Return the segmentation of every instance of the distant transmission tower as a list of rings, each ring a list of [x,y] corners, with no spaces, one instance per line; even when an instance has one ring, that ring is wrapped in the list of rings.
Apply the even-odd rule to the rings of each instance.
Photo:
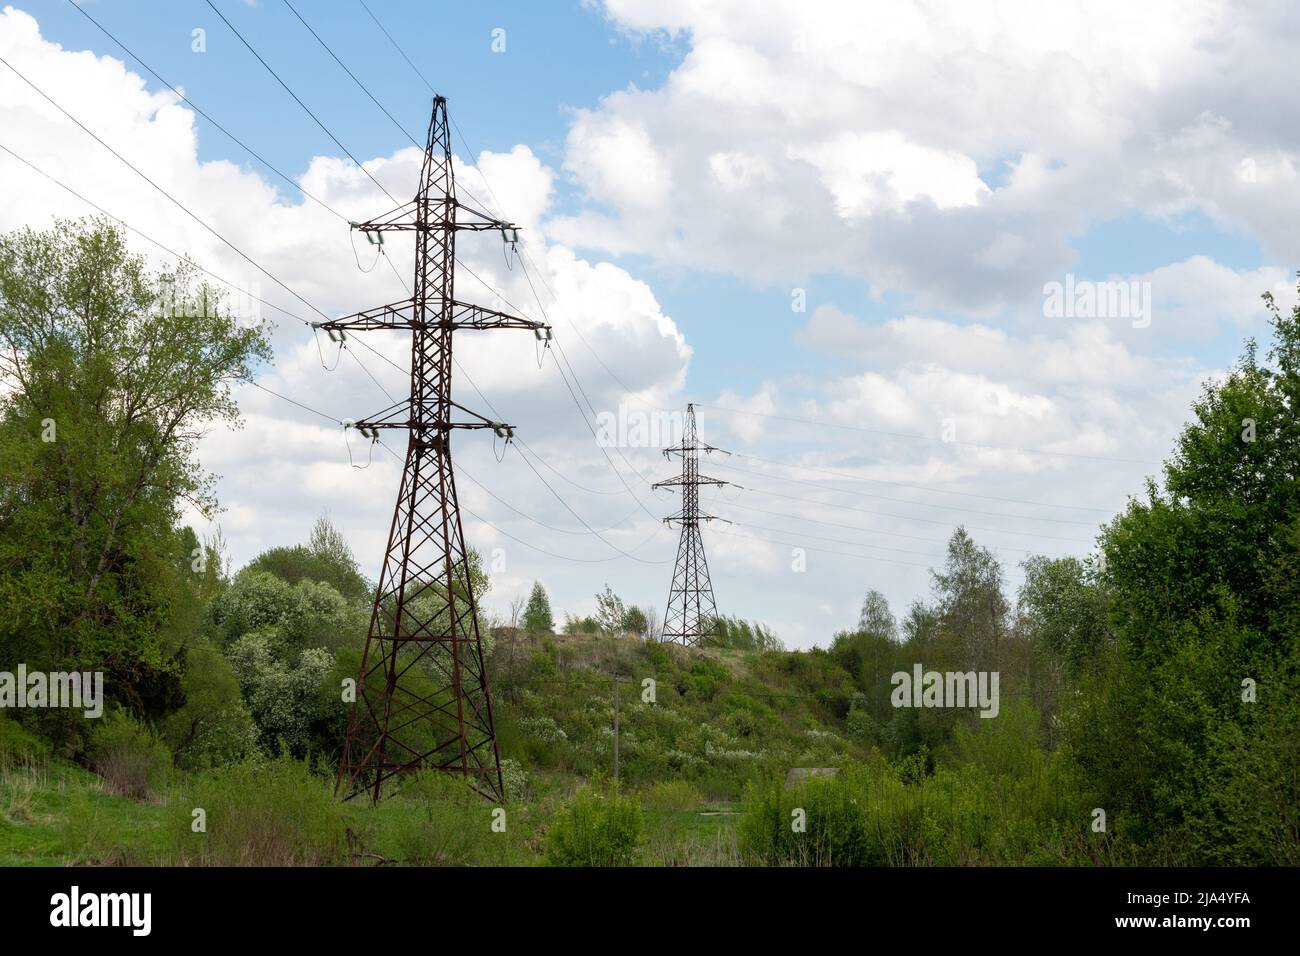
[[[403,475],[379,580],[335,788],[349,798],[366,791],[377,801],[388,778],[423,767],[464,774],[478,791],[503,800],[504,793],[475,600],[452,468],[450,438],[453,429],[492,429],[508,439],[512,428],[473,413],[451,400],[453,332],[460,329],[533,329],[541,339],[544,324],[456,300],[454,293],[455,232],[501,230],[504,240],[515,241],[516,227],[463,204],[456,196],[445,97],[435,96],[417,198],[378,219],[352,226],[380,244],[386,232],[413,231],[416,245],[413,297],[318,325],[332,334],[385,329],[411,330],[412,340],[410,397],[353,427],[375,441],[381,429],[407,429],[408,438]],[[456,411],[473,420],[452,421]]]
[[[662,640],[696,646],[716,634],[716,607],[699,526],[701,521],[722,520],[699,511],[698,488],[703,485],[723,486],[730,482],[699,475],[698,452],[710,453],[723,450],[698,443],[693,403],[688,405],[681,444],[664,449],[665,458],[680,454],[682,461],[681,476],[654,484],[653,488],[676,487],[681,489],[682,505],[680,512],[663,520],[671,526],[675,521],[682,529],[665,618]]]

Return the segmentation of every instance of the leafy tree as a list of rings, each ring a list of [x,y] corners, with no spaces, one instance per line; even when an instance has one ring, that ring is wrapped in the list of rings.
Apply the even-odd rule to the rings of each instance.
[[[945,568],[931,574],[943,628],[959,639],[964,650],[964,664],[980,669],[998,669],[1001,641],[1007,629],[1008,603],[1002,591],[1002,570],[1000,564],[989,550],[976,544],[963,527],[958,527],[949,539]]]
[[[1139,839],[1174,848],[1200,862],[1277,862],[1296,859],[1300,831],[1265,809],[1297,805],[1296,711],[1282,703],[1300,697],[1300,602],[1295,581],[1300,543],[1300,310],[1285,314],[1266,296],[1273,313],[1274,343],[1267,365],[1259,361],[1253,340],[1224,380],[1208,382],[1164,469],[1163,489],[1149,479],[1144,500],[1136,500],[1103,531],[1104,583],[1111,590],[1117,647],[1086,685],[1068,720],[1070,745],[1105,802]]]
[[[873,589],[868,592],[863,603],[858,624],[858,631],[883,636],[892,640],[896,638],[898,631],[898,626],[885,597],[881,592]]]
[[[184,705],[161,720],[159,728],[163,740],[171,750],[176,766],[188,770],[199,770],[236,761],[256,751],[258,738],[257,727],[242,697],[238,681],[230,664],[217,648],[204,644],[187,647],[182,688],[185,698]]]
[[[632,634],[640,638],[645,638],[649,625],[648,619],[644,611],[636,605],[628,608],[621,623],[621,628],[623,632]]]
[[[622,599],[613,593],[610,587],[606,584],[602,593],[596,595],[597,610],[595,617],[599,625],[600,633],[607,635],[616,635],[622,633],[623,624],[627,611]]]
[[[547,634],[553,632],[555,626],[547,593],[539,581],[535,581],[523,617],[523,625],[526,632],[530,634]]]
[[[171,615],[178,573],[176,526],[184,503],[209,516],[215,509],[211,478],[194,458],[197,439],[214,424],[239,422],[230,384],[251,378],[258,363],[271,357],[264,328],[241,327],[221,306],[220,294],[197,281],[197,270],[187,262],[169,273],[156,273],[128,249],[122,231],[104,220],[57,223],[51,231],[20,230],[0,237],[0,605],[7,609],[0,627],[0,656],[46,669],[105,669],[112,693],[142,711],[159,681],[175,680],[179,664],[165,658],[162,632]],[[167,311],[164,285],[195,306]]]
[[[1036,554],[1022,563],[1026,579],[1018,595],[1018,620],[1022,632],[1036,648],[1053,661],[1060,661],[1075,675],[1100,654],[1104,645],[1113,639],[1108,620],[1109,602],[1107,594],[1101,586],[1088,580],[1084,563],[1075,557],[1052,559]]]
[[[359,572],[357,562],[346,540],[328,519],[322,516],[315,522],[308,545],[270,548],[251,562],[249,567],[269,572],[289,583],[294,584],[305,579],[329,584],[349,601],[369,603],[373,598],[372,587]]]
[[[275,632],[250,632],[238,639],[229,649],[229,659],[251,713],[258,726],[262,745],[272,752],[286,751],[295,756],[301,756],[307,752],[318,724],[328,724],[332,711],[341,709],[338,694],[332,694],[328,680],[334,668],[334,656],[325,648],[310,648],[294,653],[278,641]]]
[[[759,622],[748,622],[738,617],[720,615],[713,619],[708,628],[712,636],[707,640],[710,646],[726,647],[744,650],[765,651],[782,650],[783,646],[779,638],[765,625]]]

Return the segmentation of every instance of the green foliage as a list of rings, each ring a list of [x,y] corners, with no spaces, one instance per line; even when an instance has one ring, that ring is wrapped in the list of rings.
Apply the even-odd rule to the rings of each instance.
[[[328,682],[334,670],[334,656],[325,648],[309,648],[294,652],[276,640],[273,632],[251,632],[238,639],[229,649],[229,660],[251,714],[259,729],[262,746],[273,752],[284,750],[296,756],[304,756],[310,747],[317,724],[328,721],[332,711],[342,708],[341,696],[334,693]]]
[[[535,581],[523,616],[523,626],[528,635],[551,634],[555,628],[548,596],[540,581]]]
[[[348,862],[347,829],[353,818],[354,808],[333,798],[332,781],[314,775],[306,762],[287,757],[254,758],[194,775],[182,799],[173,806],[170,827],[174,854],[180,862],[216,866],[302,866],[341,865]],[[194,832],[194,811],[197,807],[205,812],[206,832]]]
[[[554,866],[630,866],[637,862],[645,835],[645,823],[639,800],[612,790],[604,794],[592,788],[583,788],[556,816],[547,834],[545,856],[548,864]]]
[[[864,599],[858,623],[858,631],[892,640],[896,638],[898,630],[897,622],[889,607],[888,601],[882,593],[874,589],[868,591]]]
[[[211,619],[224,643],[228,644],[244,634],[275,626],[293,610],[295,604],[293,586],[270,572],[246,568],[238,573],[229,587],[212,602],[210,609]]]
[[[211,479],[193,457],[199,434],[214,423],[238,423],[231,385],[251,377],[257,364],[271,356],[264,329],[244,327],[220,307],[220,295],[197,282],[198,271],[189,263],[168,274],[151,273],[142,257],[130,254],[121,229],[101,221],[57,223],[51,231],[20,230],[0,237],[0,478],[0,604],[7,612],[0,626],[0,659],[26,661],[32,668],[105,670],[109,692],[138,712],[158,713],[171,705],[177,679],[162,645],[183,575],[192,572],[177,560],[182,541],[175,530],[183,501],[210,515],[215,507]],[[173,295],[188,305],[169,309]]]
[[[372,597],[370,585],[359,572],[355,557],[342,535],[326,517],[320,517],[314,525],[309,544],[271,548],[254,559],[246,568],[270,573],[288,584],[311,581],[328,585],[346,600],[355,603],[365,603]]]
[[[779,639],[767,626],[756,621],[751,623],[737,617],[729,617],[724,615],[713,618],[706,642],[707,646],[756,651],[783,650],[783,645]]]
[[[649,622],[646,613],[640,607],[632,606],[627,609],[621,623],[621,630],[625,633],[641,638],[646,638],[649,626]]]
[[[1076,676],[1103,652],[1105,646],[1114,639],[1108,623],[1110,600],[1104,588],[1088,580],[1085,565],[1077,558],[1069,557],[1054,559],[1036,555],[1023,562],[1025,581],[1020,590],[1018,602],[1019,624],[1025,636],[1034,647],[1053,660],[1061,661]]]
[[[198,642],[186,649],[186,663],[182,684],[185,701],[183,705],[160,721],[159,729],[163,740],[172,751],[175,765],[186,770],[199,770],[238,760],[252,754],[257,747],[258,729],[241,695],[240,685],[228,660],[216,648]]]
[[[1164,470],[1164,489],[1149,481],[1145,501],[1136,500],[1103,531],[1105,571],[1101,578],[1113,601],[1111,617],[1119,641],[1113,653],[1102,656],[1106,668],[1088,681],[1066,715],[1067,742],[1100,791],[1101,804],[1128,817],[1133,834],[1153,846],[1177,846],[1195,862],[1259,863],[1295,859],[1294,815],[1279,809],[1295,801],[1295,741],[1300,735],[1296,711],[1280,703],[1295,694],[1300,663],[1300,638],[1292,625],[1300,618],[1300,597],[1294,580],[1300,511],[1300,308],[1287,315],[1274,308],[1273,367],[1259,363],[1253,341],[1225,380],[1208,383]],[[1258,701],[1242,699],[1245,679],[1257,681]]]
[[[863,763],[850,763],[834,777],[812,777],[788,789],[778,780],[751,785],[746,794],[737,837],[747,862],[771,865],[828,866],[1040,864],[1106,861],[1115,852],[1108,837],[1088,831],[1089,816],[1069,763],[1045,753],[1036,741],[1037,715],[1025,704],[1010,706],[998,719],[981,721],[958,733],[960,760],[931,774],[920,772],[917,760],[909,757],[892,765],[877,755]]]
[[[106,712],[96,725],[91,737],[89,752],[91,766],[100,776],[109,792],[138,800],[148,799],[153,791],[167,781],[173,759],[166,746],[152,729],[137,722],[125,711],[114,709]]]
[[[17,722],[10,719],[0,709],[0,772],[15,766],[34,763],[45,758],[49,753],[50,747],[45,741],[26,730]]]
[[[653,784],[642,793],[641,799],[643,804],[648,807],[661,810],[688,811],[694,809],[704,802],[703,795],[692,783],[682,780],[663,780]]]
[[[597,608],[595,618],[598,624],[599,632],[607,636],[616,636],[623,633],[623,627],[627,614],[627,609],[622,599],[613,593],[607,583],[603,591],[595,596]]]

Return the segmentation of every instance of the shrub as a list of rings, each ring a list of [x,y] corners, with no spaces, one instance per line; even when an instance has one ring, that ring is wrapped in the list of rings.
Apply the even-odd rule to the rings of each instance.
[[[45,742],[30,733],[19,724],[11,720],[0,710],[0,771],[19,765],[30,765],[48,756],[49,748]]]
[[[241,696],[240,687],[230,664],[217,649],[204,645],[194,645],[189,650],[182,686],[186,703],[160,721],[159,731],[173,753],[176,766],[188,770],[200,770],[247,757],[257,748],[257,727]]]
[[[371,861],[424,866],[459,866],[500,864],[507,862],[513,846],[507,833],[494,832],[492,826],[495,806],[470,788],[462,777],[437,770],[421,770],[404,779],[398,792],[367,812],[364,847]]]
[[[587,788],[579,792],[556,817],[547,835],[545,854],[546,862],[552,866],[630,866],[637,861],[645,834],[644,819],[639,800],[613,791],[603,794]]]
[[[700,791],[687,780],[663,780],[655,783],[643,792],[642,799],[647,806],[660,810],[685,811],[693,809],[704,802],[704,798]]]
[[[288,757],[270,758],[256,757],[195,775],[183,800],[178,801],[173,827],[176,853],[183,862],[224,866],[309,866],[342,864],[348,861],[347,834],[355,809],[333,798],[332,783],[314,775],[305,762]],[[193,832],[194,809],[203,809],[207,832]]]
[[[169,750],[152,729],[139,723],[124,711],[116,710],[107,713],[92,732],[89,752],[91,766],[102,779],[107,790],[112,793],[138,800],[147,799],[152,790],[164,782],[172,761]]]

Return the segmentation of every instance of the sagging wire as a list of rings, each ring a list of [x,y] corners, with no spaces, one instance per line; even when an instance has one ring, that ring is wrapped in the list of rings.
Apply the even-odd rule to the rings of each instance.
[[[313,333],[313,338],[317,348],[321,366],[327,371],[334,372],[341,361],[341,354],[346,346],[346,333],[338,329],[338,337],[335,336],[335,330],[326,330],[330,340],[338,345],[338,349],[334,366],[327,366],[323,356],[323,351],[320,345],[318,335],[319,323],[310,323]]]
[[[373,448],[379,441],[379,433],[376,428],[365,426],[359,426],[350,420],[345,420],[343,424],[345,443],[348,453],[350,467],[360,470],[367,470],[373,462]],[[362,436],[369,439],[369,444],[367,460],[365,465],[356,465],[348,436],[348,429],[355,428]]]
[[[539,370],[543,367],[546,351],[550,349],[550,343],[553,338],[553,332],[550,327],[534,329],[535,341],[535,357],[537,361],[537,366]],[[541,345],[537,345],[540,341]]]
[[[503,461],[509,446],[513,443],[514,435],[514,430],[512,426],[498,424],[493,427],[493,455],[499,465]],[[502,439],[502,444],[498,446],[498,439]],[[500,447],[500,455],[497,454],[497,448]]]
[[[349,234],[350,246],[354,254],[354,260],[359,271],[365,274],[370,274],[376,266],[380,257],[384,254],[382,236],[379,242],[375,242],[371,237],[369,232],[364,233],[368,240],[369,244],[376,247],[375,257],[370,267],[362,267],[360,263],[352,231]],[[357,224],[353,224],[354,230]]]
[[[502,251],[504,261],[509,271],[513,271],[513,267],[510,260],[510,255],[513,253],[517,259],[518,253],[517,247],[519,231],[517,227],[502,227],[501,230],[503,241]],[[506,244],[510,245],[510,251],[506,252]]]

